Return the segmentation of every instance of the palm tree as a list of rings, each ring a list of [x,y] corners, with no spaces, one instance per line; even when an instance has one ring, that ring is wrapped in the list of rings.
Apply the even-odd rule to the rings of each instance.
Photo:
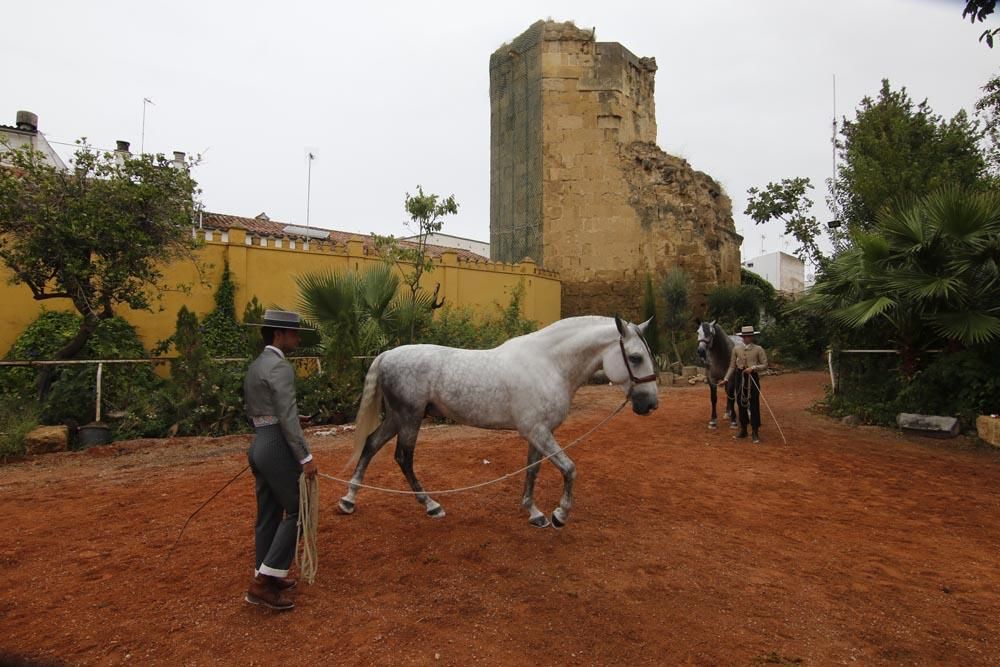
[[[400,292],[400,279],[388,264],[383,263],[359,272],[326,272],[302,275],[297,280],[300,294],[299,307],[304,316],[319,329],[322,340],[321,346],[329,359],[342,368],[354,357],[375,355],[400,343],[403,333],[409,331],[412,321],[424,317],[418,311],[422,305],[429,314],[428,299],[418,299],[415,308],[409,298]]]
[[[871,232],[855,234],[852,246],[831,261],[814,287],[795,307],[828,314],[837,322],[856,330],[881,320],[889,326],[889,340],[901,352],[903,375],[909,377],[915,372],[918,353],[929,346],[945,344],[967,346],[987,343],[1000,338],[1000,195],[994,192],[970,192],[957,188],[942,188],[916,200],[906,200],[879,213]]]

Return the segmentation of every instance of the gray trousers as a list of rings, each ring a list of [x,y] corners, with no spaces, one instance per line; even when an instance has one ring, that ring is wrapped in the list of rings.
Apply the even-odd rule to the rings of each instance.
[[[286,576],[295,554],[299,505],[299,478],[302,467],[295,459],[283,436],[279,424],[257,428],[248,452],[248,460],[255,479],[257,514],[255,526],[255,569],[259,571],[264,566],[264,574],[275,576]]]

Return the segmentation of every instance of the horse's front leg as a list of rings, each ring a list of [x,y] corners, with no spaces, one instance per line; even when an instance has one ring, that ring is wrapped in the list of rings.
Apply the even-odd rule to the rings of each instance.
[[[528,448],[528,458],[524,490],[521,503],[523,508],[529,511],[529,522],[536,527],[544,528],[550,525],[548,518],[538,509],[534,502],[533,497],[534,487],[540,465],[541,454],[538,449],[529,443]]]
[[[711,381],[711,377],[709,377],[710,396],[711,408],[711,417],[708,425],[709,429],[715,429],[717,426],[717,389],[716,384]]]
[[[564,490],[558,506],[552,513],[552,523],[555,528],[562,528],[565,524],[572,506],[572,489],[576,474],[576,467],[572,460],[564,453],[549,430],[543,427],[538,427],[529,442],[544,456],[548,457],[563,475],[564,483]]]

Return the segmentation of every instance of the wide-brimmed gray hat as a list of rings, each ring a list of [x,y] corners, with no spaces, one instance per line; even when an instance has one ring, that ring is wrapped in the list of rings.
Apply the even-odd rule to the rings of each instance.
[[[749,326],[744,326],[740,328],[739,334],[740,336],[755,335],[761,334],[759,331],[755,331],[753,325],[747,325]]]
[[[262,322],[250,322],[244,323],[250,326],[268,327],[280,329],[310,331],[315,331],[315,329],[303,326],[301,317],[297,312],[273,309],[269,309],[265,311]]]

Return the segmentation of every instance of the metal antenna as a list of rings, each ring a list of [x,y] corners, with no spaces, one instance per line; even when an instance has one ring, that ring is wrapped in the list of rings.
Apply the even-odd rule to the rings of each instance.
[[[141,133],[140,154],[144,154],[144,136],[145,132],[146,110],[147,104],[151,104],[155,105],[151,99],[144,97],[143,100],[143,109],[142,120]]]
[[[837,200],[837,141],[836,139],[838,127],[836,107],[836,76],[834,72],[833,77],[833,113],[831,142],[832,156],[832,165],[831,188],[833,204],[832,208],[833,218],[828,224],[829,229],[839,227],[841,223],[836,214]]]
[[[315,155],[311,152],[307,152],[308,160],[307,192],[307,196],[306,228],[310,229],[310,211],[311,189],[311,169],[312,161],[315,159]]]

